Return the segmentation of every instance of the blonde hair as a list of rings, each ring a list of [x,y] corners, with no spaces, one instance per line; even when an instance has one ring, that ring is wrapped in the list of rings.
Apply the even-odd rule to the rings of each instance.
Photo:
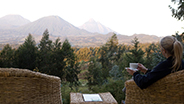
[[[160,46],[165,49],[168,53],[172,55],[174,62],[173,60],[173,64],[172,68],[173,68],[172,72],[174,72],[178,70],[181,66],[183,54],[183,47],[181,43],[175,38],[171,36],[167,36],[163,38],[160,40]]]

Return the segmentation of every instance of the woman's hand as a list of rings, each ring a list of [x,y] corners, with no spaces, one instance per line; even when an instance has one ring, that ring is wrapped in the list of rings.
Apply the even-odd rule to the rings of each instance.
[[[138,68],[137,69],[144,73],[146,73],[148,69],[143,65],[139,63],[138,64]]]
[[[131,75],[132,75],[137,71],[135,70],[131,70],[133,69],[126,68],[127,72]]]

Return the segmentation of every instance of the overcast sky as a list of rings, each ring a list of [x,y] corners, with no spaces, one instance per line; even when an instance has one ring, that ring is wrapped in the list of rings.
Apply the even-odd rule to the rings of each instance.
[[[171,12],[168,6],[171,2],[171,0],[0,0],[0,18],[6,15],[13,14],[18,14],[31,21],[34,21],[45,16],[56,15],[62,18],[75,26],[80,26],[92,18],[97,21],[104,25],[121,34],[130,35],[142,33],[150,35],[164,36],[169,35],[175,34],[175,32],[180,31],[180,34],[184,29],[181,28],[184,27],[184,22],[177,20],[171,16]]]

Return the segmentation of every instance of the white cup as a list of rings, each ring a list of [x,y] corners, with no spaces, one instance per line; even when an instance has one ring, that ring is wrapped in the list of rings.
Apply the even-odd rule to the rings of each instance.
[[[137,69],[138,65],[138,63],[129,63],[130,68],[133,69]]]

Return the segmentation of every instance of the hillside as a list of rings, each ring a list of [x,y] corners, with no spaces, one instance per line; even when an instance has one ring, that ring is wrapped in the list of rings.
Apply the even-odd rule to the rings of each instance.
[[[13,44],[19,44],[23,43],[25,39],[28,35],[29,33],[32,34],[37,43],[41,40],[43,32],[47,29],[48,29],[50,35],[50,39],[54,41],[58,37],[63,41],[67,38],[73,47],[74,46],[83,47],[88,46],[86,47],[95,46],[99,46],[105,44],[109,38],[114,34],[112,33],[105,34],[93,33],[89,32],[83,29],[80,29],[76,27],[68,22],[64,20],[60,17],[56,16],[47,16],[49,17],[44,17],[32,22],[27,21],[27,23],[25,22],[20,22],[21,25],[16,25],[16,23],[17,22],[13,22],[11,23],[15,25],[17,26],[11,28],[11,25],[9,28],[0,28],[0,44],[8,44],[6,43]],[[142,44],[143,43],[158,42],[160,38],[156,36],[152,35],[140,34],[135,34],[131,36],[123,35],[117,35],[118,39],[120,44],[130,44],[134,37],[136,36]],[[13,16],[7,17],[9,16],[7,16],[3,17],[4,20],[8,20],[12,18],[9,17],[16,17],[18,18],[11,19],[13,20],[11,21],[15,21],[19,22],[19,19],[22,17],[18,16]],[[2,26],[3,27],[3,24],[1,24]],[[5,27],[6,27],[6,25],[4,26]]]
[[[69,42],[74,46],[84,47],[88,47],[92,46],[92,47],[104,45],[107,41],[113,34],[114,33],[109,33],[105,35],[101,34],[96,35],[92,36],[80,36],[72,37],[68,37]],[[131,44],[131,41],[136,37],[137,37],[140,43],[148,43],[159,42],[160,39],[161,38],[153,35],[139,34],[135,34],[131,36],[123,35],[117,35],[118,40],[119,44]]]
[[[1,18],[0,19],[0,29],[11,29],[16,28],[20,26],[22,26],[31,22],[27,19],[26,19],[19,15],[7,15]]]
[[[57,16],[47,16],[49,17],[44,17],[35,21],[20,27],[15,30],[20,31],[20,35],[26,35],[30,33],[33,34],[38,35],[42,35],[43,32],[47,29],[49,30],[50,34],[52,34],[54,36],[66,36],[75,35],[73,36],[78,35],[91,35],[93,34],[84,30],[82,30],[74,26],[68,22]]]
[[[98,22],[97,22],[93,19],[91,19],[85,23],[81,26],[78,28],[86,30],[90,32],[95,33],[106,34],[110,32],[114,32],[114,31],[107,27]]]

